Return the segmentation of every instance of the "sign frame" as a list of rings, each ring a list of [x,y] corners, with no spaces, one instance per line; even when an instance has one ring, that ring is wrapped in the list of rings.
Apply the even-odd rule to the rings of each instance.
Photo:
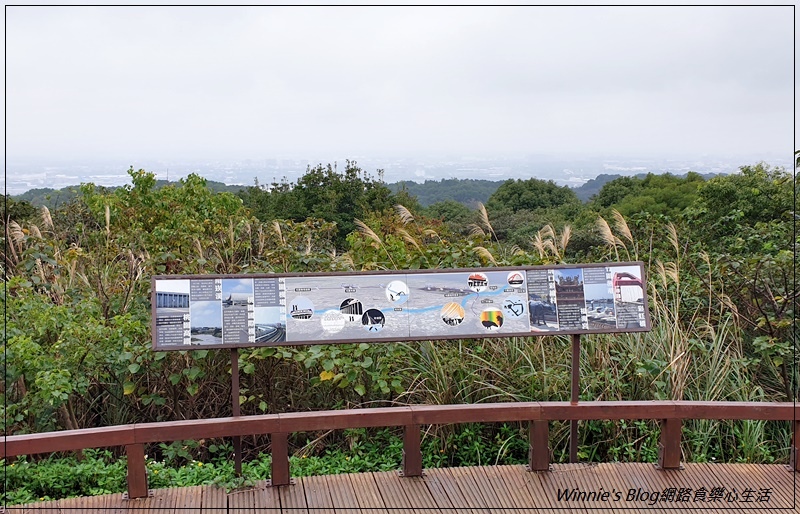
[[[646,332],[651,330],[652,326],[650,316],[644,263],[640,261],[624,262],[582,263],[504,267],[466,268],[403,270],[374,270],[358,272],[326,272],[304,273],[261,273],[198,275],[155,275],[151,277],[151,323],[152,345],[153,351],[188,351],[206,349],[271,347],[282,346],[304,346],[317,344],[382,343],[404,341],[422,341],[511,337],[525,337],[549,335],[571,335]],[[393,277],[405,277],[408,284],[412,279],[424,282],[426,277],[437,278],[433,275],[448,276],[466,275],[469,279],[462,289],[447,287],[436,287],[436,291],[442,293],[443,297],[448,295],[447,291],[452,291],[451,295],[457,298],[463,298],[472,294],[469,290],[477,294],[476,299],[486,290],[480,288],[485,284],[480,275],[486,278],[486,274],[506,273],[510,277],[513,272],[520,272],[525,275],[524,292],[521,288],[516,290],[518,295],[522,295],[527,302],[525,312],[529,325],[531,325],[531,310],[535,309],[534,303],[544,303],[558,315],[559,302],[566,316],[568,297],[571,293],[563,292],[566,286],[560,285],[560,292],[554,292],[551,287],[551,294],[556,294],[545,302],[530,300],[534,296],[540,296],[532,292],[528,277],[532,276],[531,272],[537,274],[548,273],[549,277],[558,276],[560,281],[566,280],[568,285],[570,280],[576,279],[573,289],[579,286],[585,292],[584,275],[583,270],[595,270],[599,268],[638,268],[638,282],[641,289],[641,297],[636,299],[635,304],[643,306],[644,326],[577,328],[567,328],[561,329],[559,319],[555,323],[560,325],[556,329],[548,328],[548,323],[544,322],[544,329],[539,330],[538,326],[543,320],[546,315],[542,314],[542,321],[537,321],[537,329],[519,330],[494,331],[487,329],[482,332],[450,334],[444,333],[435,333],[411,335],[409,330],[409,335],[380,335],[384,320],[373,314],[373,318],[378,318],[382,325],[373,327],[379,332],[373,335],[365,330],[363,336],[356,336],[338,337],[333,333],[323,338],[319,337],[307,340],[288,340],[285,334],[289,333],[290,323],[295,323],[287,313],[282,314],[286,321],[284,332],[284,341],[261,343],[249,341],[232,343],[228,342],[198,344],[200,343],[158,344],[158,328],[166,325],[158,321],[159,308],[164,315],[165,302],[173,302],[168,305],[180,306],[175,310],[180,311],[184,308],[189,311],[189,297],[187,292],[185,302],[183,297],[178,297],[167,299],[157,296],[165,291],[158,291],[158,285],[177,280],[188,281],[187,289],[191,287],[192,281],[218,281],[214,283],[219,285],[223,281],[231,281],[253,279],[283,279],[283,285],[287,279],[294,282],[299,280],[312,282],[317,281],[322,282],[341,281],[342,296],[347,296],[348,285],[360,280],[363,282],[364,277],[381,276],[391,279]],[[231,298],[225,298],[225,305],[252,310],[247,304],[246,296],[236,296],[237,293],[227,293],[220,289],[219,294],[228,294]],[[284,289],[284,296],[280,298],[284,309],[289,307],[290,300]],[[373,310],[359,305],[350,315],[362,315],[362,311]],[[308,306],[296,306],[295,312],[298,317],[293,319],[301,319],[303,308]],[[580,270],[578,280],[573,276],[567,276],[566,271]],[[190,317],[184,316],[183,329],[187,328]],[[599,301],[601,306],[598,310],[602,309],[603,302],[609,302],[607,298]],[[492,325],[492,320],[488,319],[484,327]],[[218,301],[222,303],[223,299],[206,302],[212,304]],[[575,308],[575,299],[568,298]],[[617,316],[616,303],[612,312]],[[222,333],[222,319],[218,330]],[[501,295],[502,292],[484,293]],[[356,291],[358,287],[353,287],[348,290]],[[405,294],[414,290],[409,287]],[[248,316],[247,323],[253,322]],[[342,310],[347,309],[342,302]],[[586,304],[587,299],[580,300]],[[547,315],[552,319],[553,313]],[[173,316],[171,324],[175,325]],[[449,324],[447,320],[441,325]],[[409,298],[413,298],[413,294],[409,294]],[[499,326],[503,326],[501,318]],[[635,273],[630,275],[635,279]],[[419,290],[426,290],[426,286]],[[387,292],[387,299],[391,294]],[[162,320],[167,318],[162,315]],[[595,276],[599,273],[594,271]],[[549,302],[555,300],[554,304]],[[490,312],[488,318],[492,317]],[[251,331],[256,329],[250,327]],[[311,310],[313,315],[313,305]]]

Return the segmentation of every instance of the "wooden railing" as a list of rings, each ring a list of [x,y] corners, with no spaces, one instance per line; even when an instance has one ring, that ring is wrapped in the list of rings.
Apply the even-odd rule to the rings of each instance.
[[[419,477],[422,473],[421,425],[490,422],[529,421],[529,466],[532,471],[548,471],[550,458],[548,422],[556,420],[595,420],[650,419],[659,420],[661,424],[658,466],[663,469],[680,469],[682,421],[688,419],[750,420],[793,421],[793,441],[790,455],[793,470],[800,471],[800,461],[797,457],[797,437],[800,432],[800,406],[789,403],[739,402],[646,401],[598,402],[541,402],[452,405],[415,405],[399,407],[307,412],[136,424],[99,428],[8,436],[3,437],[0,458],[102,447],[124,446],[128,456],[128,498],[146,497],[148,493],[144,448],[146,443],[266,434],[271,435],[272,471],[271,485],[286,485],[290,483],[288,451],[288,433],[353,428],[404,426],[402,475]]]

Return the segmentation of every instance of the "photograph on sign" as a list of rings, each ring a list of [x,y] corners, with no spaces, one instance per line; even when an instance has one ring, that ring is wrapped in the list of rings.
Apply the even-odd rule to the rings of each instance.
[[[616,307],[613,295],[613,288],[611,283],[612,273],[611,268],[605,267],[601,268],[584,268],[584,292],[589,329],[612,329],[617,327]]]
[[[190,280],[170,280],[168,281],[157,281],[155,291],[155,330],[154,337],[157,346],[184,345],[192,344],[190,330],[190,307],[189,294]]]
[[[611,280],[612,292],[617,313],[617,323],[616,328],[621,329],[646,327],[646,312],[644,300],[644,284],[642,278],[640,266],[611,266],[612,275]]]
[[[550,332],[559,330],[555,292],[555,279],[552,269],[533,269],[527,271],[527,296],[529,313],[530,331],[535,332]]]
[[[554,271],[556,300],[559,330],[588,330],[588,323],[584,293],[583,270],[579,268],[572,269],[559,269]]]

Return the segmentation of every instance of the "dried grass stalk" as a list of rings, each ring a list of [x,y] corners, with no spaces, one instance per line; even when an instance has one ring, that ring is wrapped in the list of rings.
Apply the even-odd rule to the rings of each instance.
[[[602,216],[598,216],[597,225],[598,230],[603,240],[607,245],[615,248],[618,240],[614,235],[608,223]]]
[[[54,225],[52,219],[51,214],[49,210],[46,206],[42,206],[41,211],[41,216],[43,223],[43,228],[50,230],[54,230]]]
[[[354,222],[359,232],[367,237],[373,241],[378,245],[383,245],[381,238],[367,225],[362,221],[356,218]]]
[[[615,209],[612,209],[612,215],[615,221],[615,227],[619,233],[621,233],[632,245],[634,241],[632,235],[626,220],[620,212]]]
[[[564,254],[567,246],[571,237],[572,230],[570,225],[565,225],[562,231],[560,239],[560,247],[562,254]]]
[[[492,254],[489,250],[482,246],[476,246],[473,250],[476,255],[483,259],[492,263],[496,266],[497,264],[496,260]]]
[[[421,251],[421,247],[415,238],[406,230],[402,228],[399,228],[395,231],[402,237],[404,241],[410,244],[415,247],[419,251]]]
[[[470,229],[469,234],[470,237],[478,236],[482,236],[481,237],[486,235],[485,231],[477,224],[470,224],[466,227]]]
[[[396,204],[394,207],[400,218],[403,223],[407,224],[415,219],[412,213],[404,206],[400,204]]]

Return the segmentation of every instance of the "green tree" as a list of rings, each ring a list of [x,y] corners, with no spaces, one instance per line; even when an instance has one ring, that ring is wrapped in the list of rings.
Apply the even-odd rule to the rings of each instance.
[[[697,190],[698,198],[685,214],[685,221],[692,234],[693,245],[690,249],[707,256],[706,269],[699,271],[698,276],[707,281],[719,281],[732,301],[748,335],[748,352],[754,368],[758,368],[766,386],[781,390],[787,400],[795,399],[798,380],[796,363],[790,361],[795,352],[794,342],[796,304],[800,294],[793,279],[796,267],[794,252],[798,243],[794,230],[793,198],[796,182],[791,173],[780,167],[773,168],[764,163],[740,167],[740,173],[712,178]]]
[[[661,216],[675,221],[683,211],[692,204],[697,196],[697,190],[704,183],[704,179],[697,173],[691,172],[685,177],[680,177],[670,174],[657,174],[649,173],[644,178],[634,177],[621,177],[605,184],[597,195],[592,198],[591,206],[604,213],[613,207],[625,216],[629,216],[645,213],[651,216]]]
[[[389,210],[397,203],[411,203],[411,197],[402,191],[394,195],[382,180],[380,169],[378,179],[359,168],[356,162],[347,160],[345,168],[341,173],[331,164],[324,166],[320,164],[313,168],[309,166],[305,174],[294,184],[283,181],[267,187],[256,185],[239,193],[244,203],[259,220],[266,221],[280,219],[298,222],[310,218],[315,218],[336,223],[337,233],[335,240],[336,247],[341,249],[346,247],[346,236],[355,229],[354,219],[365,219],[369,213]]]
[[[555,207],[567,204],[580,202],[573,190],[567,186],[559,186],[551,180],[546,181],[533,178],[527,180],[517,179],[510,179],[503,183],[490,197],[486,206],[492,211],[501,211],[507,209],[513,212]]]

